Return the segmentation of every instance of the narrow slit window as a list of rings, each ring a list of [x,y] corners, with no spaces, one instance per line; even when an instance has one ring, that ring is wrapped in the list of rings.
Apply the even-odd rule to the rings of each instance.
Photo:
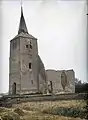
[[[33,84],[33,80],[31,80],[31,84]]]
[[[29,69],[33,68],[32,67],[31,63],[29,63]]]

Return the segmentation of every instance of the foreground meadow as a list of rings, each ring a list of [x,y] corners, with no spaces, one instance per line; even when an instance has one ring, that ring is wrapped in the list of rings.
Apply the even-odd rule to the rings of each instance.
[[[11,108],[0,108],[0,112],[1,120],[85,120],[87,116],[87,114],[86,101],[82,100],[77,100],[63,101],[65,100],[59,101],[60,100],[56,101],[52,101],[38,102],[30,102],[18,104],[13,105],[13,107]]]

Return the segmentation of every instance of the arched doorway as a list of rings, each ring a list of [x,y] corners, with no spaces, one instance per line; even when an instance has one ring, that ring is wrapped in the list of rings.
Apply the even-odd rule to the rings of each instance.
[[[13,95],[16,94],[16,83],[14,82],[12,86],[12,93]]]

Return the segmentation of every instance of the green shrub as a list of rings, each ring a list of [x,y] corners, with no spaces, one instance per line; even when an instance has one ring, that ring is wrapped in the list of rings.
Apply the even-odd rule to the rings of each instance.
[[[53,114],[54,115],[58,115],[70,117],[76,117],[85,118],[85,111],[82,110],[78,108],[64,108],[60,107],[62,108],[58,108],[45,110],[44,109],[43,113]]]
[[[15,111],[14,112],[21,116],[25,115],[24,114],[23,110],[19,109],[21,108],[17,108],[13,110]]]

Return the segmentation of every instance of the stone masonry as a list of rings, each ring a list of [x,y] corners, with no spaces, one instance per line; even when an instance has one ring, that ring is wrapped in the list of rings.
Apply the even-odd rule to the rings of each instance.
[[[36,38],[29,34],[27,28],[24,17],[22,7],[21,8],[21,13],[20,22],[19,26],[18,33],[10,42],[10,49],[9,66],[9,93],[12,94],[34,93],[39,92],[44,93],[55,93],[72,92],[70,93],[75,92],[75,74],[73,70],[63,70],[65,71],[59,70],[58,71],[52,70],[45,70],[45,68],[40,56],[38,54],[38,49],[37,38]]]

